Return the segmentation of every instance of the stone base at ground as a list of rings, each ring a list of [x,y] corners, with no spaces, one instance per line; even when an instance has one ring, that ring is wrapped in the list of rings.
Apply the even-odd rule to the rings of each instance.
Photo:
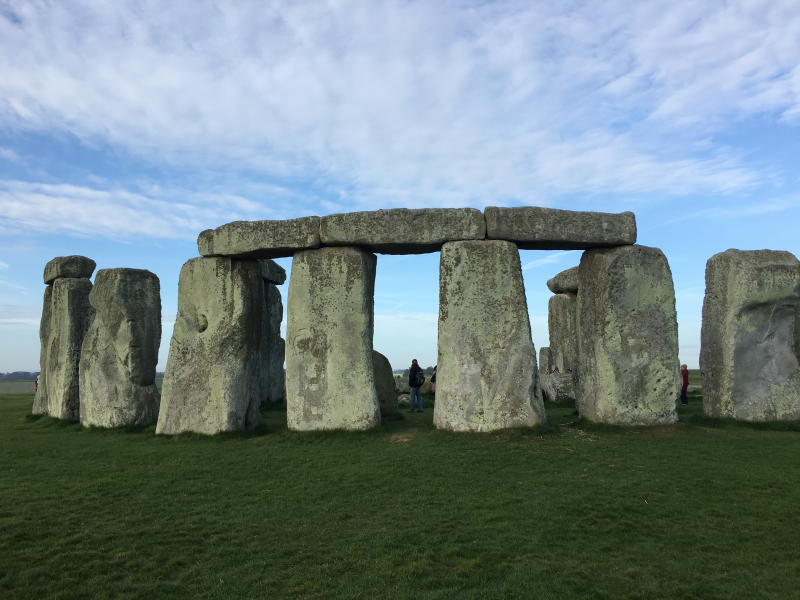
[[[382,354],[373,350],[373,365],[375,385],[377,395],[380,407],[381,420],[389,420],[397,418],[398,413],[397,404],[397,390],[392,372],[392,368],[387,358]]]
[[[286,346],[287,392],[287,421],[290,429],[299,431],[333,429],[358,430],[374,427],[380,423],[380,411],[374,380],[372,347],[376,261],[375,255],[361,249],[343,246],[298,252],[294,256],[289,285]]]
[[[546,416],[538,387],[538,372],[534,347],[532,342],[518,249],[512,242],[488,241],[452,242],[444,245],[441,252],[437,388],[434,421],[438,428],[460,431],[489,431],[503,428],[532,426],[546,421]]]

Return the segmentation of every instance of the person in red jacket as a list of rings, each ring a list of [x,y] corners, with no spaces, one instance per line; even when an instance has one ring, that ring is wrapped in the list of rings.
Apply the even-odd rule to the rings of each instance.
[[[689,383],[689,375],[688,368],[686,364],[682,364],[681,367],[682,382],[681,395],[681,402],[682,406],[688,406],[687,391]]]

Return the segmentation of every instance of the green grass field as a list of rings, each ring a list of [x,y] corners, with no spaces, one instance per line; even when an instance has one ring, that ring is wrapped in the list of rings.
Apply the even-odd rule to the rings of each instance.
[[[297,434],[287,431],[283,409],[267,410],[256,432],[215,436],[155,437],[153,427],[118,431],[93,429],[29,415],[32,395],[0,396],[0,598],[514,598],[659,599],[800,598],[800,510],[800,428],[795,424],[757,427],[703,418],[699,397],[694,393],[676,426],[624,430],[581,423],[569,406],[548,406],[549,425],[537,430],[458,435],[433,429],[431,408],[370,432]]]

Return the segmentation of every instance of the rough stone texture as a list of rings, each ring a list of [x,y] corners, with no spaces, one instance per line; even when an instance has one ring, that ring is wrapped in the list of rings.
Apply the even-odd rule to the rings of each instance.
[[[94,316],[94,311],[89,302],[89,294],[93,286],[87,278],[61,278],[54,281],[50,295],[49,327],[43,322],[40,327],[43,342],[42,355],[40,386],[42,392],[35,397],[34,406],[36,413],[73,421],[79,420],[80,395],[79,388],[79,369],[81,349],[85,335]],[[43,310],[43,320],[49,316],[46,306]],[[46,329],[50,335],[43,335]],[[44,294],[47,302],[48,292]]]
[[[99,270],[88,299],[96,315],[83,341],[80,366],[80,420],[83,425],[113,427],[157,423],[160,397],[155,381],[156,368],[161,337],[161,313],[160,284],[157,276],[146,270],[119,268]]]
[[[558,372],[559,373],[551,373],[546,376],[541,376],[542,388],[543,393],[548,401],[555,402],[574,403],[576,398],[576,378],[574,374],[570,374]]]
[[[396,380],[396,384],[398,392],[408,394],[410,391],[410,387],[408,383],[408,378],[401,378]]]
[[[703,306],[700,359],[704,412],[711,417],[727,417],[750,421],[796,420],[800,417],[800,264],[791,253],[767,250],[741,251],[732,249],[715,255],[706,264],[706,293]]]
[[[264,282],[259,262],[255,260],[239,260],[228,258],[195,258],[184,264],[180,274],[178,293],[178,313],[171,341],[162,390],[162,397],[156,434],[191,432],[206,434],[253,428],[258,425],[260,403],[263,396],[260,355],[264,302]]]
[[[43,278],[45,284],[49,285],[59,278],[90,278],[96,267],[95,261],[86,257],[78,255],[72,255],[64,257],[57,257],[53,259],[45,266]]]
[[[266,393],[266,400],[273,402],[283,401],[285,381],[284,372],[285,344],[280,331],[283,315],[283,305],[280,292],[274,284],[265,281],[265,302],[263,324],[263,331],[261,341],[262,375],[262,388]]]
[[[385,356],[378,352],[373,350],[373,365],[375,386],[380,408],[381,420],[388,420],[397,418],[398,414],[398,394],[392,370],[391,364]]]
[[[579,287],[579,276],[578,278],[579,267],[577,266],[561,272],[547,281],[547,286],[554,294],[569,293],[577,294]]]
[[[374,252],[388,254],[415,254],[439,251],[444,243],[451,241],[484,239],[486,231],[485,221],[481,212],[475,209],[466,208],[462,209],[398,209],[336,214],[321,218],[320,239],[325,246],[363,246]]]
[[[543,347],[539,349],[539,360],[538,367],[540,378],[549,373],[552,366],[553,365],[551,352],[549,347]]]
[[[376,256],[364,250],[351,247],[333,247],[299,252],[294,256],[289,287],[286,354],[287,376],[287,417],[289,429],[296,430],[343,429],[356,430],[371,428],[380,423],[379,403],[374,380],[372,345],[374,322],[374,287],[376,267]]]
[[[532,341],[519,256],[516,245],[505,241],[463,241],[444,244],[441,252],[437,387],[434,422],[438,428],[460,431],[489,431],[502,428],[531,426],[545,422],[546,418],[539,388],[535,350]]]
[[[509,208],[487,207],[484,212],[487,226],[487,239],[501,239],[515,242],[520,249],[561,249],[565,250],[626,245],[636,243],[636,227],[634,214],[630,212],[616,213],[583,212],[537,207],[517,207]]]
[[[40,369],[39,382],[34,399],[32,410],[32,414],[39,415],[48,415],[48,406],[46,389],[47,373],[47,358],[49,350],[52,314],[52,303],[53,285],[48,285],[44,293],[42,317],[40,323]]]
[[[659,249],[640,246],[625,246],[611,249],[595,249],[584,252],[580,265],[580,286],[578,294],[578,332],[579,360],[576,372],[578,380],[577,408],[582,416],[592,421],[620,425],[649,425],[673,423],[677,421],[675,402],[681,386],[678,355],[678,335],[672,275],[666,258]]]
[[[577,295],[569,293],[553,295],[549,300],[548,309],[548,320],[551,366],[555,364],[561,373],[567,373],[567,369],[576,369],[578,362],[577,322]]]
[[[264,280],[276,285],[282,285],[286,280],[286,272],[284,268],[272,260],[268,259],[261,259],[260,261],[262,272],[262,276]]]
[[[289,220],[240,221],[230,223],[213,230],[204,230],[198,238],[198,249],[201,256],[227,256],[231,257],[268,259],[293,256],[296,251],[320,247],[319,227],[320,217],[313,216]]]
[[[397,401],[398,401],[398,405],[410,405],[410,394],[406,393],[408,394],[403,394],[399,395]]]

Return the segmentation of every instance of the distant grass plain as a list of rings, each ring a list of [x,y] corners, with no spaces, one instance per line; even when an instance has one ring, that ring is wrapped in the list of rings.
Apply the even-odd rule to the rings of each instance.
[[[262,426],[252,432],[212,436],[155,436],[153,427],[104,430],[30,416],[32,394],[0,396],[0,598],[597,598],[606,599],[699,598],[800,598],[799,427],[795,424],[756,426],[704,418],[699,394],[692,393],[689,408],[678,407],[681,422],[673,426],[624,430],[581,422],[571,406],[548,404],[548,426],[483,434],[455,434],[434,429],[431,409],[362,433],[295,433],[288,431],[283,407],[264,407]]]

